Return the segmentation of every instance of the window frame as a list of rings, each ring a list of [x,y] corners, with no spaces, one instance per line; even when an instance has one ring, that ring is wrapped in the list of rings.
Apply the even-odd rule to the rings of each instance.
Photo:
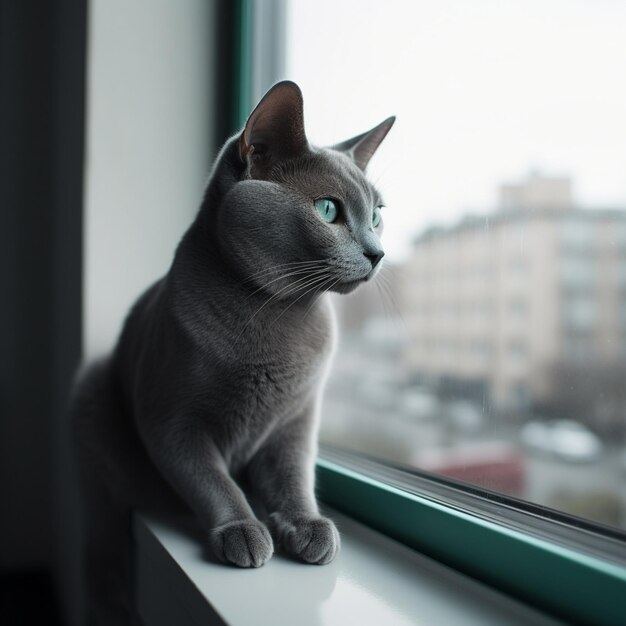
[[[570,531],[570,541],[557,541],[523,526],[505,522],[507,510],[498,502],[492,502],[492,508],[502,507],[502,520],[489,519],[476,505],[490,494],[487,490],[471,489],[457,482],[432,476],[425,472],[412,472],[416,488],[409,490],[380,477],[379,468],[389,475],[403,471],[357,454],[322,446],[316,465],[316,485],[318,497],[325,503],[396,540],[470,576],[544,611],[578,624],[593,624],[597,626],[618,626],[623,624],[626,590],[626,566],[593,552],[593,547],[602,546],[606,555],[617,545],[626,553],[623,532],[606,528],[607,537],[593,533],[594,524],[580,519],[580,528],[566,525],[571,516],[556,514],[560,519],[538,518],[543,525]],[[433,495],[443,483],[463,494],[466,503],[453,502],[444,495]],[[575,544],[586,535],[592,545],[578,550]]]

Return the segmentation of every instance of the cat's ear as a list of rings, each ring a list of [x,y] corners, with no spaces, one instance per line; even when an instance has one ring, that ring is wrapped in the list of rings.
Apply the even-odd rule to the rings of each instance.
[[[340,143],[332,146],[333,149],[346,153],[351,157],[359,168],[364,171],[373,155],[395,122],[395,116],[391,116],[372,129],[366,132]]]
[[[250,115],[240,137],[239,145],[241,160],[247,163],[252,175],[261,171],[273,162],[298,156],[309,147],[304,128],[302,93],[297,85],[290,81],[282,81],[273,86],[265,95]]]

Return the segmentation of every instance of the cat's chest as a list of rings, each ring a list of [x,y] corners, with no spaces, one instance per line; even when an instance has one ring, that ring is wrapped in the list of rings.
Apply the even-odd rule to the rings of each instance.
[[[313,408],[312,402],[317,394],[323,375],[323,365],[293,360],[285,362],[242,362],[232,375],[227,398],[223,398],[228,419],[227,423],[222,424],[226,429],[226,435],[222,441],[223,451],[233,469],[244,466],[273,432],[292,419],[310,419]]]
[[[318,315],[309,326],[291,327],[289,332],[257,335],[257,341],[252,340],[231,362],[230,367],[233,381],[236,381],[236,392],[243,404],[247,404],[257,413],[267,411],[275,416],[283,411],[289,411],[292,404],[297,403],[317,389],[328,365],[334,346],[334,330],[331,317]]]
[[[189,370],[195,383],[189,387],[196,391],[184,400],[194,412],[202,412],[207,427],[216,444],[234,468],[243,466],[275,430],[292,419],[307,419],[311,415],[334,350],[335,340],[334,316],[329,303],[322,302],[320,307],[298,324],[289,323],[288,317],[281,326],[257,327],[239,335],[231,343],[217,342],[206,350],[193,350],[193,365]]]
[[[231,363],[226,378],[227,393],[222,396],[225,411],[228,415],[228,445],[234,462],[245,463],[268,436],[283,424],[293,419],[308,419],[314,408],[313,403],[318,394],[331,358],[331,338],[321,342],[289,342],[288,338],[283,337],[282,341],[276,340],[276,344],[257,351],[252,349]]]
[[[326,364],[326,355],[322,353],[299,353],[291,351],[279,353],[271,358],[266,358],[251,360],[242,359],[233,366],[230,372],[230,385],[231,399],[242,417],[255,421],[277,418],[293,410],[318,387]]]

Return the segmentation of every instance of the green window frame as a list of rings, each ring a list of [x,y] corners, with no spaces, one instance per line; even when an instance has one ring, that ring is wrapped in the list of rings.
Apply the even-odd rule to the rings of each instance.
[[[433,495],[428,487],[440,485],[440,480],[423,472],[415,489],[400,486],[378,475],[390,466],[350,453],[323,448],[317,462],[316,489],[321,500],[336,509],[420,552],[544,611],[573,623],[597,626],[623,626],[626,620],[626,534],[619,531],[594,534],[593,529],[578,529],[563,516],[557,521],[544,518],[539,514],[528,514],[516,523],[482,514],[478,505],[488,492],[471,489],[458,483],[451,488],[469,495],[463,504],[453,503],[445,494]],[[233,19],[232,42],[233,48],[232,89],[228,96],[232,113],[231,132],[242,127],[253,105],[252,98],[252,38],[255,4],[254,0],[234,0],[230,5]],[[557,528],[569,537],[569,541],[559,541],[539,532],[533,521]],[[502,507],[509,514],[510,508]]]
[[[520,512],[516,515],[497,498],[485,507],[486,496],[494,494],[420,472],[403,472],[356,454],[322,448],[317,464],[317,493],[323,502],[414,549],[546,612],[574,623],[598,626],[622,626],[626,619],[626,535],[620,531],[594,532],[594,524],[579,520],[581,528],[568,524],[568,516],[555,512],[557,519],[543,518],[535,513]],[[393,474],[407,477],[415,488],[399,485],[393,478]],[[500,520],[485,513],[499,509],[503,512]],[[454,490],[463,497],[453,501]],[[385,479],[384,473],[392,476],[392,480]]]
[[[252,44],[253,36],[254,0],[218,0],[216,12],[218,28],[216,46],[221,61],[217,69],[219,90],[216,103],[218,112],[215,127],[218,143],[222,142],[239,130],[245,122],[253,104],[252,100],[253,70],[253,55]]]

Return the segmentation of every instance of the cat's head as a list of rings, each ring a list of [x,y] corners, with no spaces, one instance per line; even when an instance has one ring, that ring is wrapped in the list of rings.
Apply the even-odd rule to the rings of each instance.
[[[285,80],[271,88],[252,113],[237,140],[237,148],[241,166],[239,181],[231,187],[223,201],[218,223],[221,238],[252,285],[286,298],[329,290],[346,293],[372,278],[379,271],[384,253],[380,239],[383,229],[381,195],[365,175],[366,165],[396,120],[390,117],[371,130],[334,146],[319,149],[309,144],[304,129],[302,93],[296,84]]]

